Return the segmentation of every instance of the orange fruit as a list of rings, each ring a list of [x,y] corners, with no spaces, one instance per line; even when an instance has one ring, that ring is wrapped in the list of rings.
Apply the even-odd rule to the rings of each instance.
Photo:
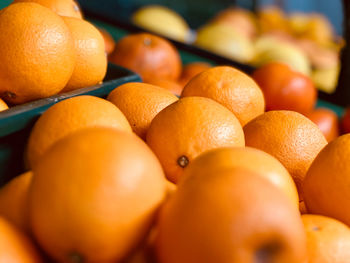
[[[28,196],[28,190],[30,186],[32,179],[33,175],[30,171],[16,177],[9,182],[0,189],[0,215],[7,219],[17,227],[24,231],[29,231],[28,220],[28,202],[27,204]]]
[[[50,108],[38,119],[33,128],[30,135],[27,148],[27,156],[28,162],[31,167],[40,160],[41,155],[55,142],[65,136],[73,132],[83,128],[100,126],[117,128],[126,131],[131,131],[131,128],[126,118],[118,108],[109,101],[97,97],[89,96],[78,96],[61,101]]]
[[[50,10],[36,3],[15,3],[1,10],[0,17],[0,40],[1,44],[0,57],[0,96],[6,101],[15,104],[23,103],[29,101],[50,96],[55,94],[62,90],[71,76],[76,62],[76,55],[74,49],[74,44],[69,30],[62,18]]]
[[[260,150],[248,147],[228,147],[226,148],[220,148],[205,152],[196,158],[185,170],[184,176],[191,174],[201,174],[202,170],[210,171],[214,173],[222,169],[235,168],[237,167],[246,169],[247,171],[251,171],[265,178],[285,193],[293,205],[298,209],[299,203],[298,193],[296,187],[292,178],[284,166],[274,157]]]
[[[170,181],[176,183],[182,175],[185,167],[196,157],[203,152],[215,148],[229,146],[244,146],[244,135],[240,124],[236,117],[227,109],[218,103],[210,99],[201,97],[188,97],[179,100],[162,110],[152,121],[148,131],[146,140],[148,144],[160,160],[166,175]]]
[[[278,159],[287,169],[293,178],[300,193],[301,184],[311,164],[317,155],[327,143],[327,142],[317,125],[299,113],[291,111],[271,111],[263,114],[248,123],[244,128],[246,145],[265,151]],[[301,200],[303,196],[299,196]]]
[[[161,87],[169,91],[175,95],[179,97],[180,96],[183,89],[183,86],[177,82],[172,80],[164,79],[155,79],[148,80],[147,83]]]
[[[165,196],[165,181],[163,172],[158,160],[143,141],[133,134],[115,129],[98,127],[84,129],[62,139],[48,150],[33,171],[35,175],[33,179],[29,194],[31,227],[34,235],[41,246],[56,262],[119,262],[144,239],[151,226],[155,213]]]
[[[341,127],[342,133],[350,133],[350,108],[347,108],[345,112],[341,121]]]
[[[308,262],[311,263],[325,263],[329,262],[336,263],[345,263],[349,261],[350,255],[350,231],[349,227],[334,219],[328,217],[306,214],[301,217],[303,222],[307,238]]]
[[[65,92],[81,88],[95,85],[101,83],[106,74],[107,68],[107,57],[105,51],[105,47],[104,40],[97,28],[96,28],[90,23],[84,20],[70,17],[62,17],[70,30],[74,40],[77,57],[76,64],[72,75],[66,86],[62,91]]]
[[[181,75],[179,79],[179,83],[183,86],[185,86],[192,78],[206,70],[212,67],[209,63],[203,62],[192,62],[194,63],[189,63],[187,64],[183,67]]]
[[[306,238],[298,211],[283,193],[265,179],[253,172],[239,168],[235,168],[212,171],[207,171],[204,167],[200,173],[193,173],[179,183],[177,192],[173,196],[161,209],[158,225],[158,234],[156,240],[156,251],[159,261],[163,263],[193,263],[214,262],[218,263],[235,262],[277,262],[290,263],[304,262],[306,254]]]
[[[42,262],[38,253],[33,245],[29,239],[14,226],[4,219],[5,218],[0,217],[0,246],[1,250],[0,257],[0,262],[7,262],[34,263],[38,263]]]
[[[291,110],[303,113],[310,111],[314,108],[317,98],[317,91],[311,79],[300,72],[294,71],[286,64],[276,62],[274,63],[270,63],[263,66],[258,69],[253,73],[253,77],[263,91],[266,103],[266,110]]]
[[[81,10],[78,4],[75,0],[14,0],[14,3],[21,2],[31,2],[39,4],[46,7],[50,9],[54,12],[61,16],[72,17],[79,18],[83,18]]]
[[[152,120],[161,110],[179,99],[170,92],[153,85],[142,83],[127,83],[115,89],[109,94],[108,99],[110,101],[118,107],[124,114],[128,120],[134,132],[140,137],[145,140],[146,139],[146,135]]]
[[[3,111],[8,109],[9,108],[7,104],[1,99],[0,100],[0,111]]]
[[[182,93],[182,97],[197,96],[208,97],[220,103],[233,112],[243,126],[252,119],[264,112],[265,104],[263,94],[257,84],[246,74],[232,67],[226,66],[217,66],[219,67],[214,67],[201,73],[192,79],[185,87]]]
[[[132,34],[123,38],[116,43],[115,50],[108,59],[113,63],[123,66],[140,74],[144,81],[152,80],[154,78],[177,80],[181,72],[182,65],[178,51],[175,48],[169,41],[160,37],[147,33],[141,33],[137,34]]]
[[[339,124],[337,115],[331,110],[324,108],[318,108],[305,114],[304,115],[314,122],[320,129],[324,135],[328,142],[331,141],[339,136]]]
[[[109,55],[114,51],[115,45],[116,44],[113,37],[111,35],[108,31],[102,28],[98,28],[104,40],[105,46],[105,51],[107,55]]]
[[[0,53],[0,57],[2,62],[0,66],[0,95],[6,101],[13,104],[17,104],[53,95],[57,93],[62,89],[69,79],[75,64],[76,56],[74,50],[73,41],[69,31],[62,18],[50,10],[38,4],[32,3],[16,3],[4,8],[0,14],[0,26],[2,47]]]
[[[341,136],[329,143],[319,154],[312,164],[303,182],[303,194],[305,203],[309,213],[324,215],[337,219],[350,226],[350,207],[347,205],[350,201],[350,193],[349,189],[350,181],[350,164],[349,160],[350,152],[350,134]]]

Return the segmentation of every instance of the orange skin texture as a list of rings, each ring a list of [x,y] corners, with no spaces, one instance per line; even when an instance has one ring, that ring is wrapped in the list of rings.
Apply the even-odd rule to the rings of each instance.
[[[189,63],[184,66],[180,77],[179,82],[182,86],[185,86],[192,78],[206,70],[211,68],[212,67],[209,63],[203,62],[192,62],[194,63]]]
[[[9,182],[0,189],[0,215],[7,219],[13,224],[20,229],[25,232],[29,232],[28,217],[28,190],[32,181],[33,173],[30,171],[16,177]]]
[[[146,139],[146,135],[152,120],[161,110],[178,100],[178,98],[170,92],[157,86],[143,83],[127,83],[113,90],[109,95],[107,99],[119,108],[127,118],[133,130],[138,136],[144,140]]]
[[[23,2],[31,2],[39,4],[46,7],[50,9],[54,12],[61,16],[72,17],[82,19],[83,17],[81,10],[79,6],[76,1],[72,0],[14,0],[14,3]]]
[[[71,77],[63,91],[65,92],[85,87],[96,85],[102,82],[106,74],[108,61],[105,51],[105,43],[103,37],[96,27],[95,27],[90,23],[82,19],[67,17],[62,17],[69,28],[73,38],[77,57],[76,64]]]
[[[180,97],[181,94],[183,89],[183,86],[177,82],[172,80],[163,79],[159,79],[153,78],[155,79],[148,80],[147,83],[161,87],[169,91],[173,94],[179,97]]]
[[[116,128],[124,131],[131,132],[131,127],[123,113],[114,105],[108,101],[97,97],[89,96],[79,96],[77,97],[69,98],[54,105],[45,112],[38,120],[35,124],[31,132],[28,143],[26,157],[31,168],[39,161],[42,154],[54,143],[65,136],[83,128],[90,127],[95,127],[99,126]]]
[[[350,202],[350,193],[349,189],[350,181],[350,164],[349,160],[350,150],[350,134],[341,136],[329,143],[319,154],[311,166],[307,174],[303,183],[303,194],[305,203],[309,213],[327,216],[337,219],[350,226],[350,209],[347,204]]]
[[[115,43],[114,39],[108,31],[102,28],[98,28],[104,40],[105,44],[105,52],[109,55],[114,51],[116,43]]]
[[[350,133],[350,108],[347,108],[343,117],[341,121],[341,125],[342,133]]]
[[[229,147],[225,148],[218,148],[204,153],[197,157],[186,169],[185,174],[200,174],[204,170],[213,172],[213,173],[221,169],[237,168],[242,168],[255,173],[266,179],[282,191],[283,191],[297,210],[299,206],[299,201],[297,189],[292,178],[284,166],[274,157],[260,150],[248,147]]]
[[[51,96],[62,90],[67,83],[71,76],[76,62],[76,56],[74,48],[74,42],[67,26],[62,18],[47,8],[35,3],[15,3],[1,10],[0,15],[0,40],[1,44],[0,57],[0,96],[7,102],[14,104],[18,104],[34,100]]]
[[[0,111],[3,111],[8,109],[9,108],[7,104],[1,99],[0,100]]]
[[[306,214],[301,217],[303,222],[307,238],[308,263],[345,263],[349,261],[350,255],[350,231],[349,227],[337,220],[327,217],[316,215]]]
[[[0,217],[0,245],[1,249],[0,258],[0,262],[5,263],[9,262],[14,263],[38,263],[43,262],[40,257],[38,252],[35,248],[31,241],[20,231],[12,224],[2,217]]]
[[[274,262],[295,263],[304,261],[306,254],[306,241],[300,216],[296,208],[280,190],[256,173],[240,168],[223,169],[213,172],[203,169],[200,174],[190,174],[179,183],[177,192],[173,196],[161,209],[158,226],[158,234],[156,240],[156,252],[160,263],[215,263]]]
[[[119,262],[141,243],[149,231],[153,221],[155,213],[165,197],[166,191],[165,178],[160,163],[152,152],[143,141],[133,134],[115,129],[98,127],[82,130],[64,138],[58,142],[46,152],[42,159],[34,169],[34,175],[29,194],[31,228],[36,239],[43,249],[57,262],[111,262]]]
[[[238,120],[228,109],[216,102],[207,98],[199,97],[188,97],[183,98],[164,109],[152,120],[146,139],[147,143],[157,156],[161,163],[167,177],[171,182],[176,183],[182,175],[184,169],[192,160],[205,151],[220,147],[236,146],[240,147],[244,147],[244,136],[242,128]],[[180,160],[184,158],[186,160],[184,163]]]
[[[311,121],[299,113],[291,111],[271,111],[263,114],[248,123],[244,128],[246,145],[252,147],[265,151],[278,159],[287,169],[293,178],[300,194],[301,184],[311,164],[323,147],[327,145],[327,141],[318,127]],[[298,195],[300,199],[303,200],[302,196]]]
[[[182,93],[181,97],[196,96],[200,96],[210,98],[220,103],[232,111],[239,120],[242,126],[243,126],[252,119],[263,113],[265,108],[265,104],[263,94],[261,90],[254,80],[244,73],[232,67],[226,66],[217,66],[219,67],[214,67],[201,73],[192,79],[185,87]]]
[[[306,118],[307,117],[315,123],[320,129],[329,143],[331,141],[333,140],[339,136],[339,123],[337,115],[331,110],[324,108],[319,108],[305,114]]]
[[[116,43],[115,49],[109,58],[110,62],[123,66],[138,73],[142,77],[144,81],[152,80],[153,78],[157,78],[173,80],[177,80],[181,73],[182,65],[179,54],[175,47],[167,40],[163,38],[147,33],[140,33],[138,34],[132,34],[123,38]]]
[[[266,110],[291,110],[303,113],[309,112],[314,108],[317,98],[317,91],[311,79],[301,73],[294,71],[288,66],[284,64],[275,62],[267,64],[258,69],[253,73],[253,77],[263,91],[266,103]]]

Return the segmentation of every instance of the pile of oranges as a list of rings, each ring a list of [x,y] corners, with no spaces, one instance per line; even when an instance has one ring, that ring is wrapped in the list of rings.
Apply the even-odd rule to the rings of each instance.
[[[78,6],[73,0],[32,0],[15,0],[13,4],[1,10],[0,19],[0,37],[1,45],[0,58],[1,62],[0,69],[0,98],[10,105],[23,103],[51,96],[55,94],[94,85],[100,83],[106,74],[107,64],[107,58],[105,54],[105,47],[103,38],[99,31],[90,23],[82,19],[82,15]],[[2,108],[7,109],[5,103]]]
[[[166,40],[149,34],[142,33],[125,37],[118,42],[108,58],[137,72],[144,78],[145,83],[128,83],[116,88],[104,99],[86,95],[70,98],[55,104],[39,118],[32,129],[24,155],[28,171],[12,180],[0,189],[0,262],[58,262],[193,263],[263,262],[284,263],[348,262],[350,255],[350,161],[350,133],[339,137],[339,131],[335,129],[337,119],[332,112],[314,109],[317,93],[309,78],[280,63],[267,64],[250,76],[230,66],[215,66],[198,63],[183,67],[177,50]],[[0,30],[5,17],[16,18],[26,10],[44,12],[60,24],[47,31],[59,37],[56,30],[69,28],[73,31],[67,35],[83,40],[85,32],[96,32],[92,26],[80,18],[61,18],[49,9],[28,1],[29,3],[14,3],[0,12]],[[75,89],[98,70],[86,69],[95,62],[101,66],[100,56],[94,57],[78,49],[86,41],[80,40],[72,53],[76,59],[62,89]],[[1,81],[19,81],[2,87],[20,87],[18,91],[31,92],[19,85],[33,79],[32,71],[26,74],[27,58],[16,71],[0,72]],[[35,55],[35,44],[41,44],[41,48],[53,45],[45,33],[42,40],[26,46]],[[26,97],[14,90],[13,103]],[[44,79],[33,83],[45,90]],[[42,68],[37,57],[38,67],[47,73],[52,65]],[[64,37],[52,42],[58,44],[68,43]],[[22,78],[4,78],[17,72]],[[56,73],[54,81],[63,80],[63,75]],[[81,77],[84,70],[94,71],[88,76]],[[86,31],[80,29],[82,24],[87,24]],[[45,18],[32,15],[33,20]],[[333,129],[320,129],[326,126]]]

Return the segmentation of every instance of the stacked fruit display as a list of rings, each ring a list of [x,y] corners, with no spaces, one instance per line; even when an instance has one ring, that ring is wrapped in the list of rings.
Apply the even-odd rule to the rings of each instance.
[[[284,64],[275,62],[263,66],[250,76],[232,67],[196,63],[183,67],[177,50],[166,40],[150,34],[141,33],[127,36],[116,43],[109,60],[138,72],[147,83],[128,83],[116,88],[104,99],[91,96],[80,96],[64,100],[54,105],[37,120],[30,134],[24,156],[28,171],[12,180],[0,189],[0,262],[73,262],[176,263],[277,262],[286,263],[347,262],[350,257],[350,190],[350,133],[338,137],[336,117],[327,111],[314,109],[318,93],[309,77]],[[29,18],[42,11],[66,25],[68,19],[61,20],[50,10],[34,3],[14,3],[0,12],[0,30],[4,15],[17,17],[17,9],[25,9]],[[35,53],[35,41],[31,40],[21,52]],[[51,46],[50,31],[38,42]],[[35,68],[39,76],[46,67]],[[34,79],[33,74],[29,74],[23,81]],[[24,30],[20,22],[17,31]],[[55,37],[53,43],[62,43]],[[62,0],[51,1],[64,4]],[[104,68],[101,62],[97,67]]]
[[[288,15],[277,7],[265,7],[256,14],[244,9],[236,8],[229,8],[220,12],[205,25],[198,29],[195,36],[182,17],[171,10],[160,6],[146,6],[137,11],[132,18],[133,22],[140,26],[171,38],[190,43],[194,42],[195,45],[213,52],[243,63],[247,63],[257,67],[270,62],[279,61],[287,64],[296,70],[312,77],[317,87],[327,92],[333,92],[337,83],[337,78],[339,70],[339,52],[343,44],[343,40],[335,34],[333,29],[327,18],[320,14],[293,13]]]

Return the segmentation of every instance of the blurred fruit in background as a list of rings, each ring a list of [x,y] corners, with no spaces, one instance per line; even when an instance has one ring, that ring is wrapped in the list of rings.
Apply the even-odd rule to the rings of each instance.
[[[317,91],[311,79],[301,73],[295,71],[285,64],[276,62],[267,64],[258,69],[253,73],[253,77],[263,91],[267,110],[291,110],[303,113],[309,112],[314,108],[317,98]]]
[[[30,2],[37,3],[46,7],[50,9],[54,12],[61,16],[73,17],[82,19],[83,15],[78,3],[74,0],[14,0],[14,3],[21,2]]]
[[[125,67],[136,72],[142,77],[144,81],[152,80],[154,78],[177,80],[181,74],[182,64],[178,51],[169,41],[160,37],[147,33],[140,33],[138,34],[132,34],[122,38],[116,44],[114,52],[110,55],[109,60],[111,62]]]
[[[257,18],[258,16],[258,23],[261,34],[262,33],[274,31],[287,31],[287,19],[285,14],[283,10],[276,6],[268,6],[258,11]]]
[[[141,8],[134,13],[132,17],[132,22],[137,25],[141,27],[151,31],[176,40],[187,42],[190,37],[190,29],[185,20],[178,14],[174,11],[168,8],[161,6],[155,5],[146,6]]]
[[[306,75],[309,75],[311,70],[309,61],[306,55],[297,47],[293,44],[289,43],[285,40],[281,40],[278,38],[271,36],[263,36],[257,39],[255,43],[255,54],[254,58],[251,62],[254,66],[259,67],[272,62],[279,62],[284,63],[288,65],[295,70],[300,72]]]
[[[320,129],[324,135],[328,142],[329,142],[338,137],[339,135],[339,124],[338,117],[335,112],[329,109],[325,108],[318,108],[316,109],[311,111],[305,114],[304,115],[314,122]]]
[[[98,28],[104,40],[105,44],[105,51],[107,55],[109,55],[114,51],[115,45],[116,44],[113,37],[111,35],[108,31],[102,28]]]
[[[249,38],[248,38],[243,34],[233,28],[232,26],[225,23],[219,23],[218,22],[205,25],[198,30],[195,45],[223,56],[240,62],[247,63],[252,59],[254,55],[254,51],[253,46]]]
[[[227,8],[220,12],[213,18],[211,22],[214,23],[223,23],[231,26],[234,30],[250,39],[252,39],[256,36],[257,32],[257,25],[256,23],[254,14],[250,11],[245,9],[237,8]]]

